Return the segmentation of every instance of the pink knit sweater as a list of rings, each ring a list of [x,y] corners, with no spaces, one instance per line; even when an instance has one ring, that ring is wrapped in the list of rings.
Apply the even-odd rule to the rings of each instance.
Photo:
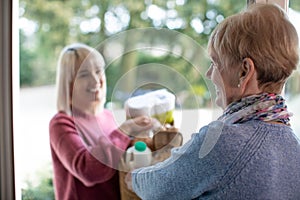
[[[120,199],[118,174],[116,169],[120,158],[129,144],[130,140],[129,137],[118,131],[111,112],[105,110],[97,116],[76,115],[76,117],[72,117],[62,112],[57,113],[52,119],[50,123],[50,142],[54,174],[54,178],[55,194],[56,200],[91,200],[95,199],[100,200],[113,200]]]

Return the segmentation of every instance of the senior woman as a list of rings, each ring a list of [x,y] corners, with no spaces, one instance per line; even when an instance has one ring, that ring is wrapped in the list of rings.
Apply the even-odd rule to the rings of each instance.
[[[132,189],[144,200],[170,199],[175,200],[196,199],[300,199],[300,145],[289,123],[290,114],[281,93],[287,79],[298,64],[298,37],[295,29],[288,19],[284,11],[277,6],[269,4],[265,5],[255,4],[242,12],[225,19],[215,28],[209,40],[208,51],[211,58],[211,65],[206,74],[216,87],[216,104],[224,109],[223,116],[200,129],[199,133],[195,133],[187,143],[179,148],[173,149],[171,157],[165,161],[152,166],[135,170],[131,173],[132,183]]]
[[[103,108],[106,100],[106,77],[104,71],[105,63],[101,54],[93,48],[84,44],[77,43],[66,46],[62,51],[58,62],[57,81],[57,87],[58,91],[57,102],[57,112],[50,122],[50,142],[54,172],[54,176],[55,196],[57,200],[73,199],[86,200],[100,199],[107,200],[116,200],[120,199],[119,182],[117,167],[120,157],[131,142],[129,135],[135,135],[139,133],[152,128],[154,123],[150,118],[143,116],[126,121],[118,127],[111,112]]]

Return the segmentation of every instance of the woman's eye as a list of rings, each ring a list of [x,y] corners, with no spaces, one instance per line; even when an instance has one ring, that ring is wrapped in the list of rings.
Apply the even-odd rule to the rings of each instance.
[[[86,77],[89,75],[86,73],[82,73],[77,76],[79,77],[83,77],[81,78]]]

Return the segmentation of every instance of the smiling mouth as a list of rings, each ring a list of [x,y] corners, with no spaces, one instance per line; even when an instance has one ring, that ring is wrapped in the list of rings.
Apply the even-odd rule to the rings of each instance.
[[[86,90],[89,92],[96,93],[94,92],[99,92],[100,90],[100,88],[94,88]]]

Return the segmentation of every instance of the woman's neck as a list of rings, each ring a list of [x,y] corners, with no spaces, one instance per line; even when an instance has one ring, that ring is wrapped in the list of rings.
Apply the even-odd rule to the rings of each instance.
[[[91,106],[87,108],[79,108],[73,107],[73,112],[81,113],[87,115],[95,116],[101,113],[104,109],[104,107],[100,105],[96,105],[98,106]]]

